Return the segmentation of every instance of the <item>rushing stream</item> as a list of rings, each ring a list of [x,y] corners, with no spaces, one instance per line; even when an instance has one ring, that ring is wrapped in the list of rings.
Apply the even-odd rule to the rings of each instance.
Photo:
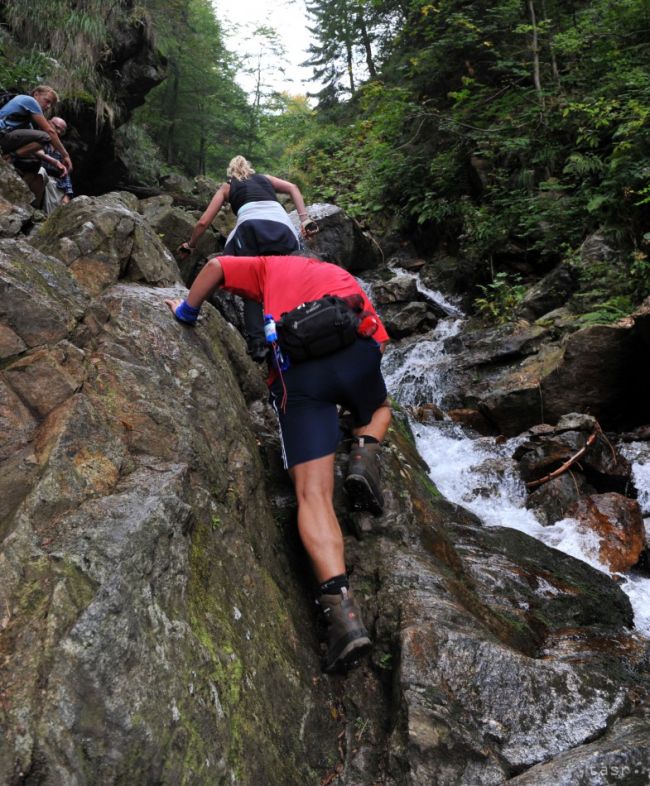
[[[520,530],[559,550],[585,561],[597,569],[609,573],[608,569],[598,560],[599,540],[596,534],[581,532],[576,521],[567,517],[549,526],[542,526],[532,511],[525,507],[526,489],[511,459],[518,443],[516,437],[500,444],[493,438],[470,436],[466,428],[447,419],[428,424],[411,421],[419,452],[430,467],[430,477],[446,498],[474,512],[488,526],[505,526]],[[444,339],[458,333],[462,327],[462,313],[439,293],[428,290],[418,283],[420,291],[447,311],[449,318],[440,321],[431,337],[411,344],[389,346],[384,361],[385,378],[390,392],[401,405],[443,404],[445,389],[445,369],[450,360],[444,353]],[[650,637],[650,578],[630,572],[615,577],[629,597],[634,611],[636,629]],[[634,481],[645,520],[646,531],[650,537],[650,458],[644,457],[639,443],[630,443],[620,448],[621,453],[632,462]],[[393,269],[398,275],[414,275],[399,269]]]

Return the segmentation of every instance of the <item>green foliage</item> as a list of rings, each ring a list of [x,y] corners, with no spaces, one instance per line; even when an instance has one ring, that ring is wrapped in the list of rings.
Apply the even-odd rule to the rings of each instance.
[[[632,261],[630,267],[630,278],[632,291],[635,301],[641,301],[650,295],[650,260],[647,253],[639,250],[632,253]],[[647,240],[645,242],[646,246],[650,244],[650,235],[646,235]]]
[[[521,284],[521,278],[517,275],[509,277],[506,272],[497,272],[491,283],[485,286],[478,286],[484,296],[474,299],[474,306],[477,312],[488,321],[497,324],[503,324],[513,320],[516,308],[522,300],[527,288]]]
[[[150,10],[158,29],[158,42],[168,61],[168,79],[148,94],[145,106],[135,112],[134,122],[145,126],[149,135],[158,146],[166,163],[180,168],[189,175],[206,174],[222,177],[227,163],[235,153],[248,153],[256,132],[252,118],[252,111],[241,88],[235,82],[236,59],[225,49],[221,27],[208,0],[176,0],[171,5],[157,0],[150,0]]]
[[[578,321],[584,326],[599,324],[611,324],[630,314],[634,309],[634,305],[628,297],[622,296],[607,299],[599,302],[595,310],[584,313],[580,315]]]
[[[113,113],[111,84],[103,77],[100,65],[110,51],[107,46],[114,25],[128,24],[129,13],[124,3],[116,3],[111,0],[79,0],[73,3],[68,0],[39,0],[37,13],[31,0],[13,0],[0,10],[1,19],[24,45],[32,47],[35,55],[44,58],[46,53],[50,59],[48,71],[55,71],[57,88],[66,98],[73,101],[79,96],[91,94],[95,99],[100,118],[110,118]],[[28,87],[33,88],[35,80]],[[137,23],[144,23],[142,18]]]
[[[35,50],[26,55],[21,55],[16,58],[9,58],[0,51],[0,90],[14,90],[18,92],[30,92],[35,85],[43,82],[48,74],[52,64],[42,53]]]
[[[647,0],[576,0],[568,5],[557,0],[532,0],[535,20],[529,14],[529,4],[514,0],[484,3],[455,0],[358,3],[314,0],[312,10],[321,68],[331,67],[330,89],[321,93],[321,104],[298,138],[291,140],[287,167],[308,183],[309,196],[334,201],[361,219],[372,219],[374,226],[397,218],[404,228],[426,230],[426,237],[453,244],[467,257],[499,263],[518,249],[543,269],[560,260],[562,247],[576,248],[587,234],[601,228],[614,235],[618,248],[639,249],[650,219],[650,78],[646,39],[650,10]],[[340,54],[345,52],[344,12],[356,8],[370,22],[376,76],[361,84],[357,67],[354,96],[344,104],[336,81],[344,73]],[[624,294],[636,301],[647,291],[645,260],[624,266]]]

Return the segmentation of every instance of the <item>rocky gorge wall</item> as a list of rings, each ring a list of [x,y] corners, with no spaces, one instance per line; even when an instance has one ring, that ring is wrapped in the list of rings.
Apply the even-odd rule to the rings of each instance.
[[[166,60],[155,44],[149,16],[144,7],[130,0],[123,0],[109,9],[92,11],[90,6],[79,8],[79,16],[89,14],[91,26],[93,13],[100,16],[105,38],[100,44],[91,33],[81,29],[67,47],[48,59],[47,79],[65,98],[56,109],[69,123],[69,132],[64,141],[74,163],[73,183],[77,194],[101,194],[128,180],[128,172],[115,144],[114,130],[126,122],[135,108],[143,104],[147,93],[166,78]],[[47,29],[48,40],[39,39],[37,31],[43,29],[42,25],[34,26],[28,18],[14,18],[9,4],[0,5],[0,51],[9,62],[18,63],[35,51],[52,53],[52,39],[61,38],[61,9],[50,10],[51,20]],[[74,57],[88,57],[91,51],[93,65],[85,71],[82,62]],[[2,88],[13,91],[17,86],[5,83]]]
[[[369,659],[348,675],[324,677],[319,670],[319,635],[308,568],[296,538],[293,494],[281,465],[261,371],[247,359],[240,334],[209,304],[195,330],[174,322],[162,300],[182,291],[182,273],[146,215],[153,209],[125,193],[80,198],[59,209],[31,234],[29,199],[8,167],[0,164],[0,696],[0,782],[10,784],[197,784],[337,784],[356,785],[620,783],[617,767],[648,769],[648,641],[633,630],[630,603],[617,585],[602,573],[510,529],[484,527],[475,516],[440,497],[415,450],[405,417],[398,412],[389,435],[383,461],[387,506],[381,519],[349,512],[340,482],[345,456],[338,460],[336,506],[344,527],[350,571],[376,645]]]

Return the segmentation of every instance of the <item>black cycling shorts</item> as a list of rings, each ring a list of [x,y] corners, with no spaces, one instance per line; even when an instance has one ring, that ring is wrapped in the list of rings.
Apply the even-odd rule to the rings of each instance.
[[[286,407],[284,412],[281,405],[284,391],[281,377],[271,384],[271,402],[278,414],[284,463],[286,468],[335,453],[341,434],[339,426],[337,404],[351,412],[355,426],[367,425],[375,412],[387,398],[386,386],[380,369],[381,355],[379,346],[374,340],[359,338],[351,346],[326,356],[292,365],[283,375],[287,393]]]
[[[265,256],[276,255],[280,256],[287,255],[299,249],[299,242],[295,235],[287,225],[278,221],[254,219],[241,222],[234,235],[224,248],[224,253],[235,256]]]

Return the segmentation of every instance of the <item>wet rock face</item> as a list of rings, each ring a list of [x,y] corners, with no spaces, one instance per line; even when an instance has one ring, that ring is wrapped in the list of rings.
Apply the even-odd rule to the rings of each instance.
[[[163,270],[174,271],[164,249],[149,240],[151,263],[138,256],[138,283],[114,280],[130,271],[142,224],[120,199],[66,207],[72,243],[101,238],[68,264],[18,240],[0,240],[0,287],[3,293],[2,330],[3,365],[0,375],[0,693],[3,730],[0,745],[0,782],[9,784],[36,777],[41,783],[86,782],[89,770],[95,783],[310,783],[336,759],[336,733],[320,673],[309,608],[294,583],[280,548],[282,537],[270,515],[260,478],[263,471],[242,392],[232,369],[237,368],[247,397],[261,397],[265,387],[246,358],[242,341],[209,306],[196,331],[175,322],[161,301],[183,290],[153,288]],[[61,254],[67,243],[49,226],[49,246]],[[111,277],[96,276],[96,262],[112,270]]]
[[[448,315],[438,304],[432,302],[424,295],[418,291],[415,278],[405,276],[396,276],[387,281],[380,281],[374,284],[372,289],[373,301],[391,338],[398,339],[417,333],[422,333],[435,327],[439,319]]]
[[[612,499],[621,497],[621,523],[635,520],[632,511],[627,512],[624,493],[629,493],[631,486],[631,463],[618,452],[592,416],[575,413],[569,413],[561,418],[555,427],[545,424],[534,427],[523,434],[513,456],[522,479],[526,482],[529,490],[526,506],[534,511],[541,522],[549,525],[566,517],[577,517],[584,521],[585,530],[592,530],[597,536],[604,525],[599,525],[597,513],[591,495],[606,499],[608,493],[614,492]],[[640,549],[634,535],[629,566],[637,563]],[[609,557],[603,564],[610,564]]]
[[[614,572],[624,572],[637,564],[642,553],[646,547],[645,531],[641,510],[637,501],[628,499],[620,494],[610,493],[582,497],[569,508],[568,515],[580,521],[584,531],[593,532],[600,540],[599,553],[600,561]]]
[[[582,745],[559,756],[550,762],[536,766],[509,782],[515,786],[573,786],[578,783],[601,784],[614,784],[618,783],[641,784],[646,783],[650,767],[650,750],[647,744],[647,740],[650,733],[650,722],[645,717],[633,717],[616,721],[605,736],[594,742]]]
[[[324,677],[320,671],[309,567],[296,539],[294,494],[280,463],[276,424],[267,406],[262,372],[248,360],[240,334],[207,304],[195,329],[176,323],[161,302],[183,292],[177,267],[127,194],[62,207],[34,241],[0,239],[0,709],[0,783],[73,783],[297,785],[327,783],[397,786],[499,784],[537,770],[549,785],[560,761],[573,773],[586,763],[610,762],[617,743],[638,751],[646,723],[630,714],[635,706],[647,706],[647,644],[633,633],[630,601],[607,576],[506,527],[485,529],[475,516],[442,498],[429,479],[402,413],[397,412],[382,454],[386,512],[378,518],[351,513],[341,485],[346,459],[345,449],[337,456],[335,506],[347,535],[346,550],[353,586],[376,644],[367,662],[346,677]],[[573,417],[548,438],[578,440],[591,421]],[[501,336],[502,357],[510,357],[538,340],[534,330],[512,342]],[[431,407],[421,417],[440,416]]]
[[[581,473],[571,472],[552,479],[530,492],[526,501],[526,507],[534,512],[538,520],[545,525],[551,525],[569,515],[569,511],[582,495],[586,495],[595,491],[587,482]]]
[[[635,679],[627,665],[643,662],[645,646],[620,627],[633,621],[628,599],[606,576],[513,530],[480,527],[468,514],[424,493],[402,437],[393,433],[392,445],[400,450],[401,475],[393,465],[388,467],[390,489],[405,485],[399,500],[392,496],[380,530],[385,537],[375,544],[380,554],[377,635],[391,633],[397,714],[389,744],[389,771],[397,784],[503,783],[516,774],[578,746],[605,732],[615,718],[625,716]],[[420,550],[409,542],[410,520],[420,522]],[[380,637],[377,648],[386,646]]]
[[[616,451],[613,445],[603,432],[597,420],[591,416],[571,413],[562,417],[555,426],[543,425],[535,427],[522,435],[524,439],[515,451],[513,456],[518,463],[521,474],[525,481],[539,480],[556,470],[580,451],[580,464],[572,470],[581,473],[600,491],[623,490],[630,481],[630,463]]]
[[[390,337],[394,339],[398,339],[418,333],[422,333],[435,327],[439,319],[434,310],[425,303],[421,302],[412,302],[404,304],[398,303],[384,306],[379,309],[379,314]]]

